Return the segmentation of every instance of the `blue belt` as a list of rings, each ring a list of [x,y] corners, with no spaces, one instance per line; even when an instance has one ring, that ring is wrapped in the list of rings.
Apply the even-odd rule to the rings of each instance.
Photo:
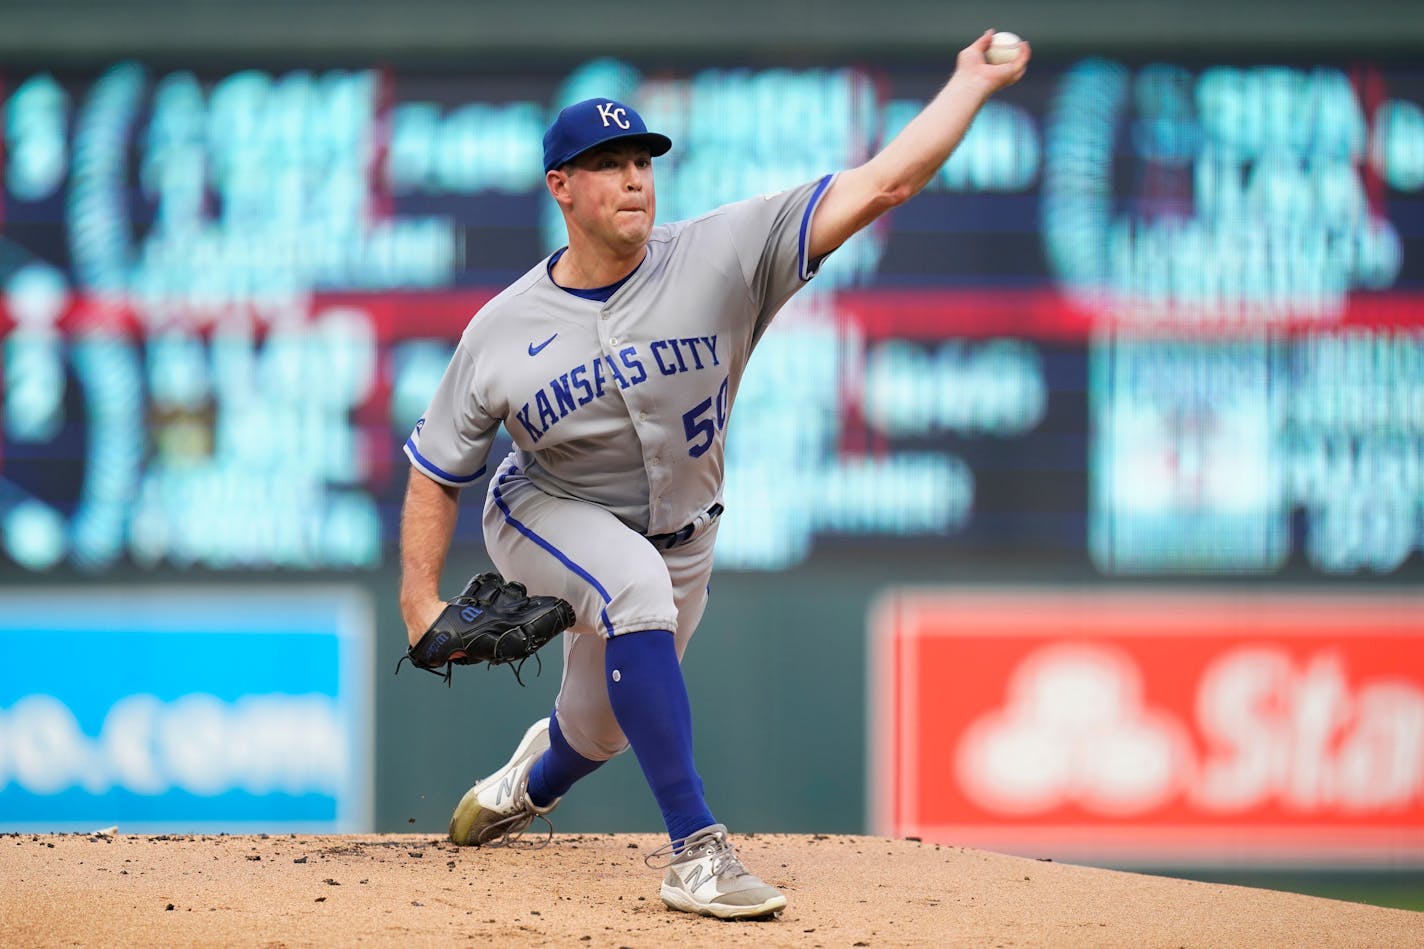
[[[701,526],[711,522],[721,515],[724,509],[722,503],[715,503],[691,522],[678,530],[673,532],[654,535],[644,535],[655,546],[665,549],[672,549],[690,540]]]

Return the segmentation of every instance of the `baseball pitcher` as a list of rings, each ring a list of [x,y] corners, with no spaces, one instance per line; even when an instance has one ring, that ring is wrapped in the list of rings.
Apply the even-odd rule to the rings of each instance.
[[[502,577],[518,578],[513,613],[529,609],[535,644],[563,628],[564,673],[551,715],[529,727],[508,762],[463,795],[449,825],[450,838],[461,845],[505,845],[552,811],[574,783],[631,745],[661,811],[671,842],[649,860],[665,871],[660,898],[673,909],[724,918],[767,917],[785,908],[786,896],[745,869],[706,801],[694,761],[690,709],[679,663],[705,609],[723,491],[725,433],[748,360],[775,314],[836,248],[878,216],[915,195],[947,160],[987,97],[1023,76],[1031,53],[1026,42],[1012,61],[996,66],[986,61],[992,30],[961,51],[949,83],[899,135],[865,164],[782,191],[727,205],[693,220],[657,226],[653,160],[673,147],[626,104],[609,99],[587,99],[562,110],[544,136],[545,184],[567,227],[568,242],[475,313],[405,450],[412,467],[401,520],[402,608],[412,649],[429,659],[432,639],[459,619],[437,593],[463,487],[489,475],[482,528],[490,558]],[[491,463],[487,455],[501,423],[515,443],[509,456]]]

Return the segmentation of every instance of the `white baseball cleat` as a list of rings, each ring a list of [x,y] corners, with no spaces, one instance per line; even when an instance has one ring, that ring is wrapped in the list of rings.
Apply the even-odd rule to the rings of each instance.
[[[549,718],[544,718],[529,727],[511,758],[502,768],[477,783],[465,793],[452,815],[449,827],[449,838],[458,845],[500,846],[514,843],[538,816],[543,818],[558,805],[560,797],[541,809],[530,801],[527,792],[529,772],[549,746]]]
[[[660,894],[664,903],[672,909],[725,919],[743,919],[769,916],[785,908],[787,901],[783,894],[746,870],[727,838],[725,825],[713,824],[680,841],[685,849],[668,863]],[[653,867],[655,857],[670,854],[675,845],[670,844],[649,856],[647,862]]]

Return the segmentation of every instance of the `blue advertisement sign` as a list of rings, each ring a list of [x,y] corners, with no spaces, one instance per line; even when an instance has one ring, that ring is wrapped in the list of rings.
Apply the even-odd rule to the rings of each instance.
[[[113,826],[129,832],[353,832],[371,829],[371,657],[374,635],[369,597],[353,587],[256,587],[184,588],[134,590],[91,586],[0,595],[0,830],[87,831]]]

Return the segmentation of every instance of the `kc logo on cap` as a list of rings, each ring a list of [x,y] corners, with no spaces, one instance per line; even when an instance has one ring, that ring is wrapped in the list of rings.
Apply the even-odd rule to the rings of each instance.
[[[665,135],[648,131],[645,122],[634,109],[618,101],[605,98],[587,99],[564,108],[546,132],[543,139],[545,172],[556,169],[589,149],[612,142],[630,141],[646,145],[653,157],[665,154],[671,147],[671,140]]]
[[[627,118],[627,109],[612,102],[604,102],[597,106],[601,118],[605,127],[612,123],[625,130],[630,129],[631,123]]]

